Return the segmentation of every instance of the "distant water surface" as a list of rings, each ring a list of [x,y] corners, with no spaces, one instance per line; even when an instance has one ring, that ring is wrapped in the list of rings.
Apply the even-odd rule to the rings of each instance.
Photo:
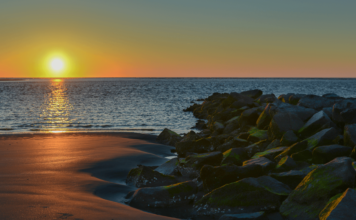
[[[277,96],[281,94],[292,93],[316,94],[335,93],[344,97],[356,97],[356,91],[355,87],[356,79],[271,79],[207,78],[117,78],[109,79],[68,79],[60,80],[38,79],[31,79],[23,81],[0,81],[0,133],[23,133],[77,131],[136,131],[142,133],[158,134],[166,127],[181,133],[189,131],[196,121],[192,114],[181,111],[192,104],[192,102],[200,98],[205,98],[215,92],[238,92],[253,89],[260,89],[266,93],[273,93]]]

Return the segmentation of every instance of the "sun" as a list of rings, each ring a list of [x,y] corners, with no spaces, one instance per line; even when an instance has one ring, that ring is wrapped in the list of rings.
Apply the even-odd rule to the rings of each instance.
[[[55,72],[58,73],[62,72],[65,68],[66,65],[65,64],[64,60],[60,58],[54,58],[50,60],[49,65],[50,69]]]

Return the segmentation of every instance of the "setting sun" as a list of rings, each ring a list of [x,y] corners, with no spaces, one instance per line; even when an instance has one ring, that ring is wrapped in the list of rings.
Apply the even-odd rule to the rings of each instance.
[[[61,59],[59,58],[55,58],[51,60],[49,65],[50,65],[51,70],[53,70],[53,71],[58,73],[64,70],[65,66],[65,62]]]

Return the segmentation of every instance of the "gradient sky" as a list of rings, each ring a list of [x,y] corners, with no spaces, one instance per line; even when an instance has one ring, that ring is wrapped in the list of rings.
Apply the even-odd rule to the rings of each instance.
[[[229,0],[222,1],[210,0],[60,0],[0,0],[0,77],[356,77],[356,0],[301,0],[295,1],[277,0],[251,0],[247,1]],[[48,58],[54,54],[60,54],[68,61],[68,68],[61,74],[54,74],[48,68]]]

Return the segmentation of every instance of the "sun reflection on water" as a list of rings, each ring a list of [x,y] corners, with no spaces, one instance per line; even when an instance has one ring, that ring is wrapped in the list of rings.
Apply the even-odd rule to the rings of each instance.
[[[46,130],[52,133],[59,133],[64,132],[63,127],[67,127],[71,125],[73,121],[70,114],[73,109],[73,107],[69,102],[67,94],[67,89],[65,85],[64,80],[60,79],[51,80],[49,87],[50,91],[45,96],[45,101],[42,105],[40,111],[40,121],[42,121],[40,127],[41,130]],[[57,130],[60,128],[62,130]]]

